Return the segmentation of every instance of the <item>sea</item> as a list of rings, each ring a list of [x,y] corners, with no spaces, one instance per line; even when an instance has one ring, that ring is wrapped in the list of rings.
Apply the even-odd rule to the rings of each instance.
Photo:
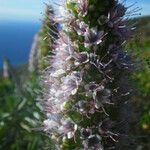
[[[0,69],[1,69],[3,65],[3,61],[5,58],[9,60],[12,65],[15,66],[28,63],[30,49],[31,49],[32,44],[34,36],[37,34],[40,29],[41,25],[39,21],[39,23],[35,22],[11,21],[0,21]]]

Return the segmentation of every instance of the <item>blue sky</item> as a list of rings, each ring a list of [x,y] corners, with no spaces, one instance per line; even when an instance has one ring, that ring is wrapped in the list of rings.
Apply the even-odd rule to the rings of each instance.
[[[0,0],[0,20],[19,20],[26,21],[24,20],[33,21],[38,21],[42,18],[42,14],[45,6],[44,2],[48,2],[48,0]]]
[[[51,0],[0,0],[0,20],[14,20],[31,21],[40,21],[42,18],[42,14],[45,6],[44,2],[48,2]],[[127,5],[129,5],[137,1],[137,6],[141,7],[142,9],[141,13],[143,14],[141,15],[150,15],[150,0],[127,0]],[[52,0],[56,2],[59,0]]]

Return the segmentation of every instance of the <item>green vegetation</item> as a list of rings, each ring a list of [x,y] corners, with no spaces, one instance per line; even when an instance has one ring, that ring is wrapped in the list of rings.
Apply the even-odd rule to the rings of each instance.
[[[38,102],[36,100],[36,95],[39,94],[38,85],[38,79],[36,75],[31,75],[27,77],[24,77],[24,73],[28,71],[26,70],[23,71],[18,78],[17,73],[12,69],[14,68],[9,67],[10,74],[10,78],[6,79],[1,78],[0,81],[0,100],[1,106],[0,113],[1,117],[0,122],[0,149],[3,150],[41,150],[46,143],[45,142],[46,136],[42,134],[40,127],[40,126],[42,115],[40,112],[40,106]],[[21,77],[25,80],[20,80],[22,79],[20,77]]]
[[[150,18],[148,15],[147,17],[143,17],[137,18],[132,20],[132,23],[136,23],[137,25],[136,34],[137,32],[135,39],[129,43],[131,44],[127,45],[133,50],[134,48],[134,56],[136,59],[138,63],[137,64],[137,69],[134,75],[133,76],[134,82],[136,86],[135,89],[137,91],[135,99],[135,103],[138,114],[140,114],[139,116],[139,120],[138,133],[140,135],[144,137],[142,138],[140,138],[139,143],[141,143],[142,150],[149,149],[150,147],[149,141],[148,138],[150,131],[150,86]]]
[[[150,59],[150,25],[150,17],[141,17],[143,18],[134,19],[133,22],[137,22],[137,27],[135,40],[132,41],[129,46],[132,49],[134,49],[134,54],[136,57],[136,59],[138,59],[140,66],[139,65],[137,71],[135,75],[136,82],[142,95],[145,96],[150,93]]]

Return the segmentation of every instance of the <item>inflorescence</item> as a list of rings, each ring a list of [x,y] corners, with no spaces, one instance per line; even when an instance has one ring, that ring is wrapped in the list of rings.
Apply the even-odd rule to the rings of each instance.
[[[128,25],[128,21],[124,18],[128,13],[128,9],[122,4],[116,1],[115,0],[109,11],[102,14],[101,12],[99,18],[94,21],[97,22],[97,26],[93,26],[88,19],[88,15],[92,4],[91,0],[68,0],[64,5],[65,13],[60,16],[57,15],[53,17],[54,22],[58,22],[61,26],[58,36],[53,45],[53,55],[50,57],[49,66],[46,70],[43,76],[44,80],[44,86],[46,90],[44,97],[45,110],[47,118],[44,122],[44,131],[46,132],[60,144],[60,149],[64,148],[65,143],[69,140],[78,145],[76,148],[80,148],[86,150],[101,150],[109,148],[113,148],[115,144],[111,144],[118,142],[120,135],[115,128],[116,123],[112,117],[111,119],[113,108],[117,106],[119,99],[130,95],[130,91],[121,92],[121,87],[117,82],[121,76],[127,72],[128,73],[133,69],[133,65],[129,56],[124,50],[124,44],[131,36],[134,29]]]

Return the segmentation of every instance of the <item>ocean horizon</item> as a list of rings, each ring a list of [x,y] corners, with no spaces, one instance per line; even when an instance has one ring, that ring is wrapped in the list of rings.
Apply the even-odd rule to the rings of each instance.
[[[32,44],[34,36],[37,34],[40,29],[41,24],[40,23],[20,21],[0,21],[0,68],[2,68],[4,59],[7,58],[13,66],[15,66],[28,63],[30,49],[31,49]]]

